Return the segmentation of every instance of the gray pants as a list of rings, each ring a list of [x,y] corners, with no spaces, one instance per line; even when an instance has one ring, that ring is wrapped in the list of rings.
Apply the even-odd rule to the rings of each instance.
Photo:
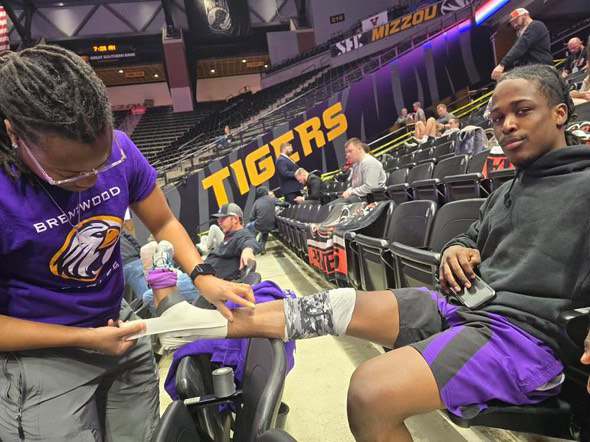
[[[40,349],[0,354],[0,442],[25,440],[44,441],[114,442],[149,441],[159,421],[159,395],[158,374],[149,338],[141,338],[135,347],[121,357],[108,356],[93,351],[77,348],[60,348]],[[120,316],[124,320],[137,318],[124,301]],[[19,437],[19,407],[21,411],[21,428]]]

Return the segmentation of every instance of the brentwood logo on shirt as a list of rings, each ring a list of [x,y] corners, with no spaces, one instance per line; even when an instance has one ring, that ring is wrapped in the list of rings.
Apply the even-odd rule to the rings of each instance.
[[[99,276],[103,267],[109,260],[113,254],[114,248],[118,241],[122,222],[122,218],[111,216],[95,216],[81,222],[77,232],[73,229],[68,234],[63,245],[50,261],[50,269],[53,274],[62,278],[85,282],[94,282]]]

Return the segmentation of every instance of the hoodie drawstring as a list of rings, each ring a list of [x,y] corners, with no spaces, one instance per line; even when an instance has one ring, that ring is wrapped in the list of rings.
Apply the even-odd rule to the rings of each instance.
[[[514,186],[522,171],[521,169],[517,169],[516,175],[511,184],[508,191],[504,196],[504,204],[506,208],[510,207],[512,203],[511,192]]]

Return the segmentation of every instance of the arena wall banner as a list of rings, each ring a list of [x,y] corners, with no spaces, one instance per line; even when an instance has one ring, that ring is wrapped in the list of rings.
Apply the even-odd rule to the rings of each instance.
[[[342,40],[331,47],[331,57],[337,57],[368,44],[378,41],[389,36],[392,36],[409,30],[416,26],[432,21],[441,16],[450,14],[466,7],[471,4],[472,0],[444,0],[439,2],[422,7],[404,16],[391,20],[387,23],[383,23],[383,15],[387,20],[387,12],[382,13],[363,21],[363,32],[348,38]]]
[[[249,34],[249,12],[247,0],[185,0],[189,29],[194,39],[198,41],[204,41],[222,37],[237,37]]]
[[[488,30],[479,27],[475,33],[468,26],[466,30],[452,29],[413,51],[386,65],[319,104],[244,146],[214,161],[194,174],[186,177],[184,183],[165,190],[167,199],[175,214],[191,235],[195,235],[201,224],[205,230],[211,214],[217,212],[219,206],[227,202],[237,202],[248,218],[254,199],[256,186],[265,185],[271,189],[279,187],[275,164],[282,142],[291,142],[294,148],[293,158],[300,166],[310,170],[318,169],[325,172],[337,169],[345,162],[344,142],[353,136],[369,140],[393,125],[401,107],[410,107],[414,101],[420,101],[426,108],[464,88],[488,80],[494,66]]]

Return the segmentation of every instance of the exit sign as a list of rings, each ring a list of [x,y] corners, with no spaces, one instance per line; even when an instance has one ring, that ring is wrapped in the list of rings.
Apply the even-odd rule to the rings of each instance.
[[[334,15],[330,17],[330,24],[335,24],[341,22],[345,20],[345,16],[342,12],[342,14]]]

